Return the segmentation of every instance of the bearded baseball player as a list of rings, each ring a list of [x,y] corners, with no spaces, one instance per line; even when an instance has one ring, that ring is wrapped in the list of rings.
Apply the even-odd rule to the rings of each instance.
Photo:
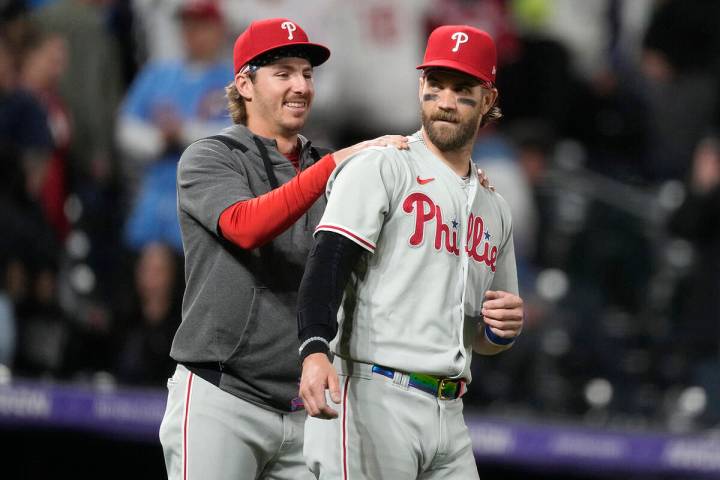
[[[335,169],[328,183],[328,204],[319,225],[299,293],[298,322],[303,364],[300,392],[310,417],[306,422],[304,453],[310,469],[319,479],[478,479],[470,437],[464,422],[462,396],[471,380],[471,352],[489,356],[510,348],[523,327],[523,307],[518,291],[510,209],[500,195],[481,186],[470,155],[479,128],[500,116],[495,86],[496,51],[493,39],[485,32],[469,26],[440,26],[430,35],[421,71],[419,91],[423,128],[409,138],[409,150],[374,147],[355,155]]]

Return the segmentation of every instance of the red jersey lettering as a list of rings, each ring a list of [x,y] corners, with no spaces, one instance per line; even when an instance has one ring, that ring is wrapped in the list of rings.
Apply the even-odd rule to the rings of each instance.
[[[408,195],[402,203],[404,213],[415,216],[415,225],[414,230],[409,239],[409,244],[415,248],[424,242],[426,225],[434,221],[435,230],[433,247],[438,251],[444,250],[453,255],[459,256],[457,222],[453,218],[452,227],[444,222],[441,205],[436,204],[427,194],[415,192]],[[485,230],[485,225],[482,217],[476,216],[471,213],[468,218],[468,226],[465,250],[470,258],[479,263],[483,263],[495,272],[498,253],[498,247],[490,244],[490,232]]]

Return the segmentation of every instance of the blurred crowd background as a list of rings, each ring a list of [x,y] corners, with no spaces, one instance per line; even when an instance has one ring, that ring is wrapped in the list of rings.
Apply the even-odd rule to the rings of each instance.
[[[419,128],[416,70],[429,32],[439,24],[470,24],[491,32],[499,47],[498,87],[504,118],[478,138],[473,157],[512,207],[522,295],[526,303],[526,329],[511,352],[492,358],[476,357],[467,407],[496,415],[562,419],[606,427],[647,428],[684,432],[720,427],[720,133],[720,2],[707,0],[236,0],[188,2],[184,0],[0,0],[0,365],[0,375],[88,383],[99,382],[163,387],[174,366],[167,353],[179,320],[183,282],[182,249],[176,216],[175,169],[180,153],[191,142],[231,124],[225,107],[224,86],[232,80],[231,50],[234,39],[254,18],[286,17],[298,22],[313,40],[331,47],[331,60],[315,70],[316,101],[305,133],[318,145],[339,147],[387,133],[410,134]]]

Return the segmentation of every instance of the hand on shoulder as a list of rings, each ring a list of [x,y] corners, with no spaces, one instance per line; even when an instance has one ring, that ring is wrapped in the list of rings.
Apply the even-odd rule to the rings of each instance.
[[[371,140],[367,140],[345,148],[335,152],[333,155],[336,165],[338,165],[351,156],[369,147],[378,146],[393,146],[400,150],[406,150],[409,148],[408,143],[408,139],[406,136],[398,135],[385,135]]]

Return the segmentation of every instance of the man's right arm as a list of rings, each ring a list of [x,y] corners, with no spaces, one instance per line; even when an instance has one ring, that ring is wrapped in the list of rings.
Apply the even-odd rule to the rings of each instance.
[[[298,302],[298,323],[300,343],[300,355],[303,360],[300,393],[309,416],[323,418],[334,418],[338,413],[326,403],[325,390],[329,389],[331,399],[339,404],[340,398],[338,376],[328,358],[329,343],[337,333],[337,315],[346,285],[355,266],[363,253],[372,254],[375,250],[386,215],[390,207],[392,192],[397,181],[398,161],[389,149],[367,150],[344,163],[334,174],[327,206],[322,219],[316,230],[316,243],[311,252],[300,287]]]
[[[257,197],[236,202],[223,211],[219,219],[218,225],[220,233],[225,239],[244,249],[252,249],[257,248],[271,241],[297,221],[314,203],[324,191],[327,180],[335,167],[335,160],[332,154],[328,154],[312,166],[301,172],[290,181],[267,193]]]
[[[218,225],[221,236],[244,249],[252,249],[257,248],[271,241],[291,226],[309,209],[325,190],[325,186],[335,167],[354,154],[370,146],[379,146],[392,145],[400,149],[407,149],[407,138],[402,136],[388,135],[354,145],[325,156],[309,168],[301,172],[289,182],[267,193],[254,198],[238,201],[224,210],[219,219]]]
[[[334,418],[338,414],[325,402],[325,388],[329,389],[333,401],[339,403],[340,399],[338,378],[328,358],[329,343],[335,336],[337,329],[337,314],[345,287],[357,262],[365,250],[356,243],[337,233],[319,230],[316,237],[316,242],[311,252],[299,290],[297,319],[300,343],[300,354],[303,364],[303,372],[299,391],[309,415],[324,418]]]

